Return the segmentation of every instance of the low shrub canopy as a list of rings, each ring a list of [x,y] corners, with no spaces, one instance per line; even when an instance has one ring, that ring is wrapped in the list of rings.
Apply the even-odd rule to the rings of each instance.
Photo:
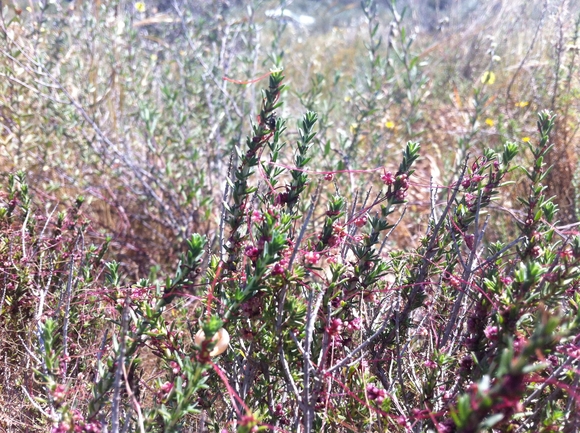
[[[52,2],[3,8],[0,66],[3,75],[0,216],[0,316],[3,360],[0,426],[8,431],[88,432],[283,431],[383,432],[578,431],[580,235],[575,229],[577,216],[574,144],[577,119],[576,49],[580,20],[569,13],[572,4],[473,5],[440,3],[419,20],[394,1],[387,5],[365,0],[359,9],[325,4],[290,10],[295,5],[167,2]],[[518,29],[530,32],[525,51],[514,49]],[[497,40],[509,17],[518,15],[511,34]],[[551,30],[557,38],[552,50],[542,46],[542,35]],[[468,40],[470,59],[455,60]],[[506,17],[495,20],[498,6]],[[541,58],[549,67],[532,66]]]

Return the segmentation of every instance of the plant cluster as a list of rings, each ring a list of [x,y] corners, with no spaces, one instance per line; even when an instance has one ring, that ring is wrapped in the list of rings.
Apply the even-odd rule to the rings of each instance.
[[[206,237],[194,234],[174,276],[163,284],[142,280],[130,287],[122,286],[117,263],[106,264],[106,303],[89,298],[82,288],[93,287],[103,252],[91,246],[82,257],[78,244],[84,225],[77,228],[80,199],[68,215],[60,213],[50,236],[45,228],[39,233],[23,175],[11,176],[2,215],[4,236],[3,253],[5,257],[3,317],[18,321],[37,360],[34,400],[38,409],[54,424],[53,432],[100,431],[108,425],[115,431],[178,431],[189,413],[204,413],[203,422],[215,429],[313,431],[397,430],[474,432],[489,428],[547,431],[557,426],[575,428],[576,418],[565,409],[575,405],[578,319],[580,236],[559,236],[554,227],[557,208],[545,195],[545,163],[554,117],[545,111],[538,116],[538,146],[529,146],[535,161],[532,169],[524,170],[529,180],[529,196],[521,201],[528,217],[519,224],[520,236],[511,243],[485,244],[485,208],[500,195],[519,147],[511,142],[500,152],[490,150],[465,167],[441,206],[434,204],[428,228],[417,251],[384,250],[385,240],[398,223],[390,221],[395,208],[404,204],[420,148],[415,142],[407,144],[398,171],[379,175],[385,187],[373,197],[349,204],[335,180],[323,174],[310,200],[305,194],[314,177],[307,168],[317,115],[308,112],[300,122],[293,167],[283,167],[276,161],[288,144],[284,139],[285,121],[275,114],[283,81],[282,70],[272,70],[263,98],[260,115],[232,173],[230,205],[225,205],[223,246],[204,263]],[[96,333],[86,330],[95,314],[79,312],[92,304],[114,315],[104,334],[95,365],[80,357],[73,364],[69,340],[75,332],[80,343]],[[156,358],[162,374],[143,390],[140,378],[146,353]],[[326,212],[318,210],[322,182],[333,182],[336,191],[329,196]],[[185,323],[168,315],[172,307],[193,312]],[[68,241],[60,239],[63,228],[76,234]],[[57,314],[47,318],[39,298]],[[193,292],[197,307],[181,303]],[[225,336],[231,336],[219,351],[212,351]],[[77,380],[92,371],[92,379],[80,384]],[[300,210],[301,201],[311,202],[306,212]],[[84,398],[70,400],[85,387]]]
[[[562,212],[555,191],[573,179],[549,170],[576,132],[569,127],[578,111],[563,95],[576,89],[574,50],[564,51],[565,40],[576,41],[580,20],[570,25],[563,3],[557,14],[545,3],[527,53],[501,96],[497,89],[507,48],[476,34],[472,52],[490,46],[484,61],[468,58],[464,74],[472,77],[452,83],[452,97],[458,112],[448,111],[434,128],[429,114],[444,110],[434,102],[448,74],[439,73],[420,37],[410,31],[412,19],[394,0],[389,5],[390,26],[383,26],[380,4],[363,0],[361,20],[365,25],[363,55],[356,55],[352,77],[336,71],[331,81],[321,71],[307,77],[305,89],[286,78],[300,68],[287,67],[299,56],[285,47],[304,30],[287,23],[263,23],[253,2],[240,21],[235,2],[155,2],[126,3],[114,0],[76,5],[47,1],[27,11],[3,8],[0,50],[2,147],[0,159],[11,162],[0,174],[0,338],[2,350],[0,427],[8,431],[95,432],[382,432],[577,431],[580,351],[580,233],[558,221],[574,215],[573,205]],[[546,69],[534,77],[554,89],[550,105],[540,91],[519,88],[529,57],[538,54],[537,39],[547,23],[560,31],[553,73]],[[456,148],[442,149],[444,120],[457,114]],[[549,107],[555,111],[538,110],[535,133],[529,132],[528,105]],[[255,66],[263,60],[276,65],[256,80],[244,81],[231,78],[258,76]],[[267,55],[257,47],[270,33],[276,36]],[[300,110],[297,128],[286,124]]]

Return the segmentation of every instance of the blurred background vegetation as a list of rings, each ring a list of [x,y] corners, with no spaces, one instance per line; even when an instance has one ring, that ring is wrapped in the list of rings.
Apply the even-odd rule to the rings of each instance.
[[[373,169],[385,164],[392,149],[400,149],[408,139],[420,140],[425,150],[411,211],[421,212],[427,203],[429,178],[442,185],[451,179],[464,155],[484,145],[524,140],[533,132],[534,116],[539,109],[553,109],[558,115],[550,192],[557,194],[567,223],[577,219],[578,35],[580,20],[578,1],[532,1],[412,0],[395,2],[381,1],[366,10],[358,2],[340,1],[63,1],[4,2],[0,60],[1,179],[13,170],[26,170],[31,186],[51,202],[64,203],[82,193],[89,201],[88,211],[102,233],[113,235],[113,246],[132,275],[146,276],[153,265],[171,263],[189,232],[214,230],[232,151],[249,131],[259,98],[255,84],[246,85],[223,81],[223,77],[245,81],[264,75],[277,61],[285,67],[290,89],[285,95],[284,116],[297,119],[305,109],[317,110],[321,119],[317,142],[318,153],[314,170]],[[341,175],[340,188],[351,192],[377,178]],[[398,240],[413,243],[415,230],[406,226]]]

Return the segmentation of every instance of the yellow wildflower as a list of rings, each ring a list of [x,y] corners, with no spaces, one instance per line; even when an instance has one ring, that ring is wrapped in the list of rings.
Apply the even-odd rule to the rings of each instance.
[[[395,126],[394,122],[390,121],[386,121],[385,123],[385,127],[388,129],[394,129],[395,127]]]
[[[139,12],[142,13],[146,11],[146,6],[144,2],[136,2],[134,5],[135,9]]]
[[[494,121],[490,118],[486,118],[485,121],[486,124],[491,127],[492,126],[494,125]]]
[[[528,136],[524,137],[523,136],[522,141],[528,143],[526,142],[530,142],[531,138],[530,140],[530,137],[526,137]]]
[[[490,71],[485,71],[481,78],[481,82],[484,84],[486,84],[493,85],[495,81],[496,77],[494,72]]]
[[[516,107],[520,107],[521,108],[525,107],[530,104],[529,103],[528,101],[519,101],[521,102],[516,102],[515,105]]]
[[[349,102],[351,100],[350,96],[345,96],[344,99],[345,102]]]
[[[358,130],[359,126],[357,123],[352,123],[350,126],[350,133],[352,134],[356,134],[354,133]]]

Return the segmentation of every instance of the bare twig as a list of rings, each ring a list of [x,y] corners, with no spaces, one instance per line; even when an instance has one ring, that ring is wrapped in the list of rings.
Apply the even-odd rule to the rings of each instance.
[[[315,324],[324,294],[322,290],[318,291],[314,301],[314,287],[309,293],[307,308],[304,348],[303,359],[303,389],[302,406],[305,418],[304,423],[305,433],[311,433],[314,413],[314,403],[311,399],[310,390],[311,354],[311,347]]]
[[[138,425],[139,427],[140,433],[145,433],[144,422],[143,413],[142,415],[141,407],[130,385],[126,368],[125,363],[121,364],[121,365],[125,382],[125,386],[127,394],[130,398],[133,404],[133,407],[137,414]],[[130,422],[125,422],[125,430],[128,426]]]
[[[121,319],[121,328],[119,346],[114,375],[113,388],[113,393],[111,415],[111,433],[119,433],[120,400],[121,394],[121,381],[123,370],[122,366],[125,362],[125,340],[128,327],[129,317],[129,307],[131,299],[128,292],[125,298],[123,311]]]
[[[67,372],[68,344],[68,332],[70,313],[70,307],[72,295],[73,283],[74,263],[75,251],[77,247],[80,236],[77,236],[74,246],[71,252],[71,256],[69,264],[69,272],[67,282],[66,289],[63,295],[66,301],[63,322],[63,329],[62,333],[63,343],[63,369],[62,367],[63,380],[66,376]]]
[[[370,336],[366,339],[358,346],[349,353],[340,361],[336,364],[323,372],[326,375],[331,373],[346,365],[356,354],[363,350],[371,344],[374,340],[380,336],[382,332],[386,329],[390,322],[386,321]]]

